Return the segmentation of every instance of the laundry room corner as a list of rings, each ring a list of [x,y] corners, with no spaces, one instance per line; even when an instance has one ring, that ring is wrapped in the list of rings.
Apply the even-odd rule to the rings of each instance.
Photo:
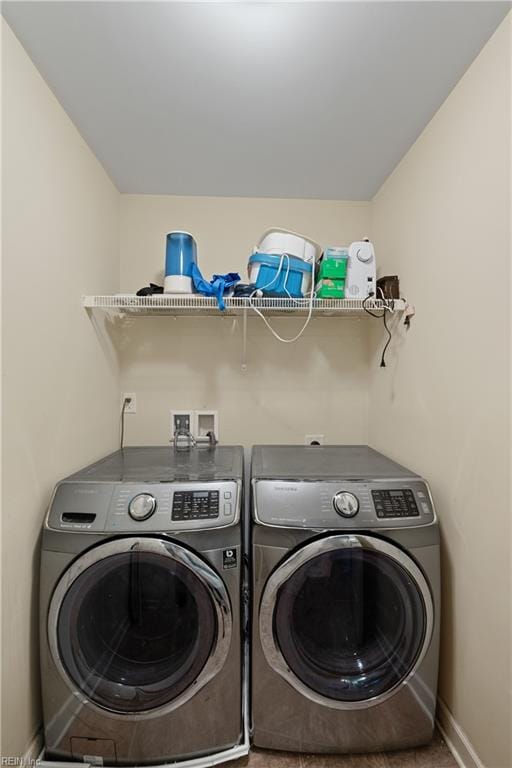
[[[54,483],[63,475],[115,448],[118,440],[118,364],[115,346],[109,346],[103,329],[96,330],[78,300],[84,290],[96,290],[99,284],[114,292],[118,289],[118,235],[119,193],[42,78],[6,22],[2,18],[2,218],[3,222],[2,319],[3,387],[2,530],[2,755],[24,755],[30,744],[37,754],[42,743],[38,733],[41,723],[39,670],[38,603],[40,530]]]
[[[512,18],[508,15],[416,142],[373,199],[371,232],[384,270],[399,272],[405,296],[413,296],[416,312],[409,329],[400,325],[385,370],[371,364],[370,403],[370,444],[381,451],[385,447],[396,460],[428,473],[439,509],[442,537],[442,620],[439,718],[466,766],[510,766],[511,693],[503,684],[503,670],[510,668],[510,594],[508,590],[510,567],[510,326],[511,86]],[[489,306],[482,305],[482,286],[489,286]],[[476,562],[485,563],[476,580],[471,576]]]

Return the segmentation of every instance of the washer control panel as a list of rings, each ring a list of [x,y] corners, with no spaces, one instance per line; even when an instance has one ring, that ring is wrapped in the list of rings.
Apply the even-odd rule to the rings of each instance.
[[[208,528],[217,528],[237,524],[240,518],[241,481],[173,482],[154,483],[68,482],[58,484],[47,518],[47,527],[56,530],[73,530],[77,531],[127,533],[187,531]]]

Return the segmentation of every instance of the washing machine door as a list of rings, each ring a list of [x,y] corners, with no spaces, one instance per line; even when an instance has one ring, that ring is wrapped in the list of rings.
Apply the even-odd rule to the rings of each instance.
[[[62,576],[53,594],[48,615],[48,639],[54,661],[60,673],[75,695],[82,701],[120,715],[149,716],[179,707],[217,674],[225,662],[231,640],[232,618],[229,597],[223,582],[214,569],[195,553],[177,544],[162,539],[142,538],[126,538],[105,543],[94,548],[77,559]]]
[[[336,709],[360,709],[378,704],[393,694],[416,670],[430,644],[433,624],[433,602],[429,587],[421,571],[411,558],[391,543],[369,535],[333,535],[311,542],[292,554],[270,575],[262,595],[259,616],[260,639],[265,656],[271,667],[308,699]]]

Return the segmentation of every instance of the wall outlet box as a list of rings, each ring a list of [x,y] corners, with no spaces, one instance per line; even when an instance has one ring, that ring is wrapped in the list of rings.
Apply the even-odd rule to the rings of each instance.
[[[178,429],[187,431],[196,438],[203,437],[207,437],[208,433],[212,430],[217,440],[219,439],[219,420],[217,411],[203,410],[197,410],[178,409],[170,411],[170,427],[171,439]]]
[[[307,445],[317,444],[321,445],[325,445],[325,434],[311,434],[309,435],[305,435],[305,439],[304,444]]]
[[[218,441],[219,439],[219,426],[218,411],[210,411],[204,410],[204,411],[195,411],[196,427],[197,431],[195,434],[196,437],[206,437],[212,431]]]
[[[122,408],[125,402],[127,398],[131,400],[127,403],[124,408],[124,414],[135,414],[137,409],[136,397],[136,393],[130,392],[132,393],[122,393],[121,404]]]
[[[175,410],[171,411],[170,428],[171,436],[173,436],[178,429],[187,431],[194,435],[195,435],[195,426],[194,411],[182,409],[180,410]]]

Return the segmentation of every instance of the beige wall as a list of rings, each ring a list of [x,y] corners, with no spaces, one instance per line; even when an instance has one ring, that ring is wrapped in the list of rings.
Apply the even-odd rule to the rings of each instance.
[[[408,334],[401,332],[386,370],[371,367],[370,410],[370,437],[372,444],[429,478],[438,508],[443,534],[443,608],[440,694],[487,768],[510,767],[510,505],[509,472],[510,247],[510,62],[511,22],[508,16],[407,155],[381,189],[373,202],[371,231],[383,273],[399,273],[404,292],[416,305],[417,315]]]
[[[3,118],[3,370],[3,515],[2,519],[3,619],[2,655],[3,681],[2,754],[23,755],[40,721],[37,614],[39,532],[53,484],[59,478],[114,448],[118,438],[118,373],[116,360],[106,354],[85,311],[80,306],[81,292],[114,291],[118,288],[118,193],[50,91],[6,24],[2,22]]]
[[[226,443],[303,442],[306,434],[323,433],[329,442],[366,442],[367,436],[369,347],[366,321],[314,319],[299,342],[285,345],[274,339],[256,315],[248,321],[248,371],[241,372],[241,321],[230,319],[138,318],[128,322],[123,333],[121,379],[123,392],[137,392],[137,414],[126,416],[126,437],[129,444],[165,443],[170,438],[169,411],[175,408],[219,410],[221,440]],[[347,244],[368,234],[370,204],[324,201],[122,195],[121,200],[121,289],[131,293],[152,280],[161,284],[166,232],[179,228],[193,233],[198,243],[198,262],[205,278],[216,272],[238,271],[247,282],[246,262],[261,234],[272,225],[299,231],[325,244]],[[274,321],[281,335],[292,337],[300,328],[302,320],[296,318]]]

